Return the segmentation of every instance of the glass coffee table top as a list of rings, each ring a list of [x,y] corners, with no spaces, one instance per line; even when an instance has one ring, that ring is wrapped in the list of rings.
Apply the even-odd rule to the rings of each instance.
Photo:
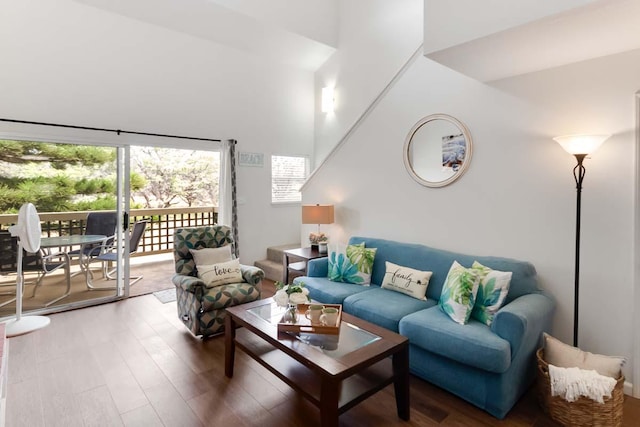
[[[288,335],[333,358],[339,358],[361,348],[381,339],[381,337],[362,329],[343,320],[340,326],[340,331],[338,335],[321,334],[313,333],[298,333],[286,332]],[[247,311],[252,314],[277,326],[285,311],[285,308],[279,306],[274,302],[262,305],[248,309]]]

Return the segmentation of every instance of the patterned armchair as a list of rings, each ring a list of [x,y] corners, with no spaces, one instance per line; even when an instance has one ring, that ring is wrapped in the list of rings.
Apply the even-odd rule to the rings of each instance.
[[[241,271],[244,282],[236,283],[207,288],[202,280],[198,278],[196,265],[189,249],[214,248],[232,244],[233,240],[230,228],[226,226],[214,226],[212,227],[180,228],[175,230],[174,237],[174,256],[176,273],[173,278],[173,282],[176,287],[178,316],[194,335],[206,337],[223,332],[224,328],[225,308],[257,300],[261,297],[261,282],[265,273],[257,267],[241,265]]]

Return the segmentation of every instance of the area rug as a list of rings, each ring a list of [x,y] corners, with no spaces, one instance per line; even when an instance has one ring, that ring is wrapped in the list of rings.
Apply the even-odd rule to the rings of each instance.
[[[154,292],[153,294],[160,302],[165,303],[176,301],[176,292],[175,288],[170,288],[172,289],[168,289],[160,291]]]

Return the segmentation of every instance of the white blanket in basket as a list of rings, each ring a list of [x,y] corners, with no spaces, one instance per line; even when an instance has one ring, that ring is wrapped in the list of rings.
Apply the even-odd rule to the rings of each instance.
[[[576,367],[568,368],[557,367],[553,365],[549,364],[549,373],[552,396],[560,396],[569,402],[573,402],[584,396],[600,403],[604,403],[604,397],[611,397],[612,392],[616,384],[616,380],[610,377],[602,375],[594,370],[584,370]]]

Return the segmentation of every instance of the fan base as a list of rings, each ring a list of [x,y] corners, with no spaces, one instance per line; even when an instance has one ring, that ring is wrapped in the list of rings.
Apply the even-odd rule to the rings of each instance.
[[[44,316],[23,316],[18,320],[16,319],[5,322],[6,337],[12,337],[26,334],[45,327],[49,325],[50,319]]]

